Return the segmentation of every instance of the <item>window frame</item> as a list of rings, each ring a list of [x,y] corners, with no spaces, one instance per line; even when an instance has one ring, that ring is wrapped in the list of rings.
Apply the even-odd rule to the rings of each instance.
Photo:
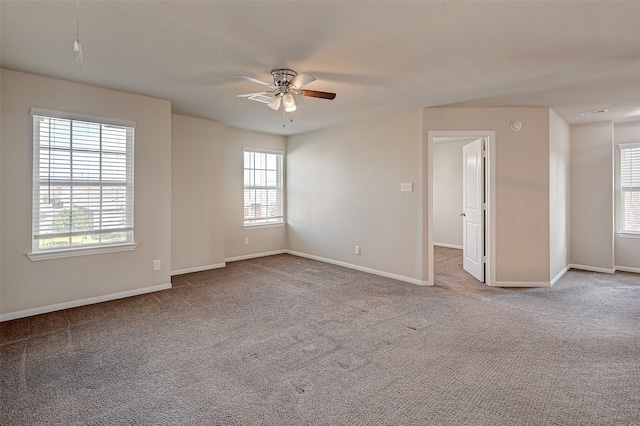
[[[32,209],[31,252],[26,254],[32,261],[133,250],[137,247],[134,238],[134,159],[135,137],[135,122],[109,118],[37,108],[31,108],[33,145],[32,162]],[[104,234],[124,229],[125,237],[124,241],[108,242],[101,242],[88,244],[41,248],[39,242],[43,234],[39,234],[41,225],[39,221],[41,204],[36,201],[36,197],[40,199],[41,188],[48,187],[52,184],[50,174],[48,182],[42,182],[40,178],[40,156],[42,151],[38,120],[42,117],[46,119],[63,120],[68,120],[70,128],[69,143],[73,141],[73,121],[97,124],[101,126],[99,135],[100,145],[100,150],[88,150],[88,148],[74,148],[70,144],[69,149],[70,159],[73,154],[82,156],[78,152],[98,152],[100,168],[104,164],[102,159],[105,152],[110,153],[103,148],[102,126],[114,126],[126,128],[125,161],[125,183],[109,181],[101,176],[96,180],[88,179],[83,186],[95,186],[100,188],[124,186],[128,199],[125,204],[127,209],[126,220],[128,227],[115,229],[103,228],[98,230],[97,234]],[[71,189],[74,185],[74,176],[64,179],[59,179],[62,187],[67,186]],[[70,231],[60,233],[71,238],[81,231]],[[103,202],[104,198],[101,194],[99,212],[103,211]],[[91,163],[90,167],[96,166]]]
[[[285,173],[286,169],[285,162],[285,151],[260,148],[244,147],[243,150],[243,225],[244,230],[274,227],[282,227],[286,223],[285,212]],[[255,170],[255,167],[251,168],[246,168],[245,157],[246,153],[269,154],[277,155],[276,186],[262,185],[251,185],[247,186],[245,180],[245,172],[248,170]],[[247,190],[261,190],[259,189],[272,190],[276,190],[276,199],[279,200],[280,208],[280,215],[261,219],[253,218],[248,218],[246,214],[246,207],[245,202]]]
[[[619,152],[619,170],[617,174],[618,204],[619,213],[618,216],[618,233],[621,237],[632,238],[640,238],[640,230],[632,230],[626,228],[626,216],[625,193],[630,192],[640,193],[640,185],[636,186],[631,181],[631,186],[623,186],[623,151],[628,150],[640,150],[640,142],[618,144]],[[636,168],[640,169],[640,160]],[[640,154],[636,156],[640,158]],[[635,162],[633,164],[635,167]]]

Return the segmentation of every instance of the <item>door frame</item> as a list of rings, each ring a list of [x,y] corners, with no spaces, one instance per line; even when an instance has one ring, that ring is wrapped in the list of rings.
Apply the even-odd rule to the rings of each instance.
[[[485,285],[492,286],[496,282],[495,275],[495,213],[496,209],[495,200],[496,167],[495,156],[495,131],[428,131],[426,144],[427,182],[423,187],[426,192],[424,196],[427,201],[427,215],[426,219],[427,229],[427,258],[428,274],[427,285],[434,285],[434,257],[433,234],[433,151],[434,139],[441,138],[485,138],[486,159],[485,170],[485,191],[486,203],[485,236],[485,254],[486,258],[485,269]]]

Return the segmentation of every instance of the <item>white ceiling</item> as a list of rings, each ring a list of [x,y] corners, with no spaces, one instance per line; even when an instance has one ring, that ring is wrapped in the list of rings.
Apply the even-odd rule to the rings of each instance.
[[[418,1],[354,2],[328,1],[271,2],[165,1],[80,1],[80,37],[84,50],[84,70],[75,71],[73,45],[76,29],[76,1],[0,1],[1,66],[6,68],[171,100],[174,113],[219,120],[231,126],[279,134],[295,134],[361,119],[388,111],[430,106],[550,106],[568,122],[640,120],[640,2],[524,1]],[[319,78],[307,88],[338,93],[334,101],[304,97],[292,123],[282,128],[282,114],[269,109],[265,104],[239,98],[235,95],[263,90],[263,86],[235,77],[240,72],[271,82],[270,70],[284,67],[311,73]],[[608,107],[610,113],[584,118],[578,112]]]

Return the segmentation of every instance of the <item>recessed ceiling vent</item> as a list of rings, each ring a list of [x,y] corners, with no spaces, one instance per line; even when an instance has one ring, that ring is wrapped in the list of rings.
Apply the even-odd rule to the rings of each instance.
[[[600,114],[607,113],[608,111],[608,109],[598,109],[600,110],[596,110],[581,112],[580,115],[585,116],[595,115]]]

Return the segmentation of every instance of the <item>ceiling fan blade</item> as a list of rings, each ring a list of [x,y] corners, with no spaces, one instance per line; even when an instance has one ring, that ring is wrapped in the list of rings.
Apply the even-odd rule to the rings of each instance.
[[[250,76],[243,74],[236,74],[236,77],[244,78],[245,79],[253,82],[256,83],[267,86],[271,88],[275,88],[275,86],[273,86],[273,84],[262,81]]]
[[[238,97],[247,98],[247,99],[263,103],[269,103],[272,99],[273,93],[271,92],[265,91],[267,92],[260,92],[252,93],[248,94],[238,95]]]
[[[270,108],[276,111],[279,110],[281,103],[281,99],[283,99],[279,96],[274,96],[268,103],[269,108]]]
[[[320,91],[308,90],[304,90],[299,92],[300,95],[319,98],[332,100],[336,98],[336,93],[324,92]]]
[[[239,97],[242,97],[249,98],[253,96],[260,95],[269,94],[272,92],[265,91],[261,91],[263,92],[258,92],[252,93],[236,95]]]
[[[289,86],[293,86],[297,89],[299,89],[308,84],[316,80],[316,79],[317,78],[310,74],[306,73],[300,73],[289,82]]]

